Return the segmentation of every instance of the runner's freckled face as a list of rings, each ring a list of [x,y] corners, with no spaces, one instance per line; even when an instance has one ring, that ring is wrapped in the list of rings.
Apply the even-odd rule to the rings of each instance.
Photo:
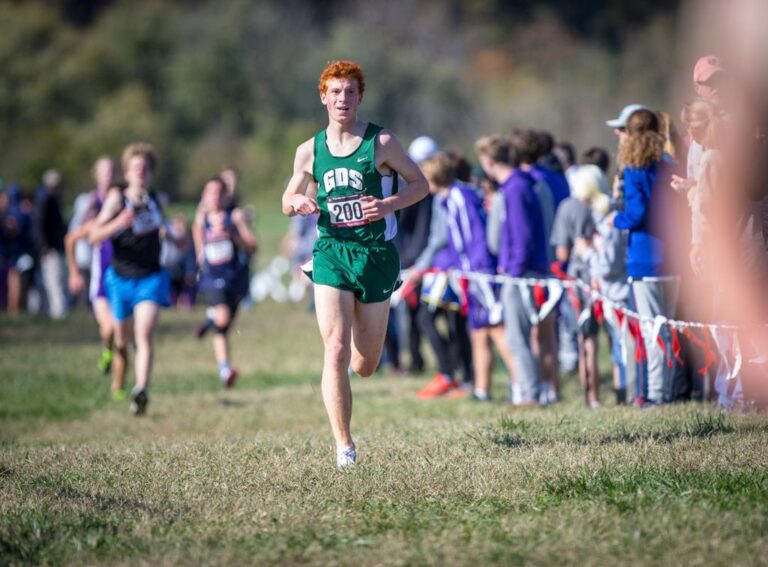
[[[326,108],[330,119],[340,123],[344,123],[355,122],[358,108],[362,100],[357,79],[351,78],[333,78],[327,82],[325,92],[320,95],[321,101]]]

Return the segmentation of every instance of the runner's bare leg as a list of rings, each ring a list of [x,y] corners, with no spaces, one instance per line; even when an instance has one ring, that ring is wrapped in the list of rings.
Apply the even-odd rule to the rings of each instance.
[[[324,344],[324,356],[321,388],[324,402],[338,450],[354,446],[350,431],[352,404],[352,397],[348,373],[351,357],[351,342],[352,324],[355,301],[354,295],[350,292],[323,285],[315,285],[315,293],[316,313],[321,336]]]

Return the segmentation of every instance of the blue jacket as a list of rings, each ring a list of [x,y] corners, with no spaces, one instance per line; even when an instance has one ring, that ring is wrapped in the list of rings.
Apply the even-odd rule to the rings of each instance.
[[[626,167],[623,175],[624,185],[624,199],[625,209],[616,215],[613,223],[616,228],[629,230],[629,238],[627,252],[627,275],[632,278],[664,276],[665,249],[658,216],[662,213],[664,197],[660,192],[664,191],[663,180],[667,176],[663,175],[664,167],[661,162],[656,162],[645,168]]]
[[[561,202],[570,197],[570,187],[564,174],[553,171],[538,163],[531,166],[529,174],[537,181],[545,183],[550,189],[552,193],[554,212],[556,212]]]

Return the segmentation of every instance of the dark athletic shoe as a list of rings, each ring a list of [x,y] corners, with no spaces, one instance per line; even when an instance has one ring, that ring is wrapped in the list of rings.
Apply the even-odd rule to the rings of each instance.
[[[140,416],[145,414],[149,399],[146,390],[138,390],[134,388],[131,394],[131,399],[130,410],[133,415]]]
[[[479,402],[482,403],[491,402],[492,400],[491,395],[487,393],[483,393],[479,394],[476,392],[472,394],[470,399],[475,402]]]
[[[222,386],[227,389],[232,388],[238,376],[238,372],[236,368],[231,368],[226,376],[222,380]]]
[[[206,321],[197,326],[195,330],[194,335],[197,339],[202,339],[212,327],[212,322],[210,319],[206,319]]]

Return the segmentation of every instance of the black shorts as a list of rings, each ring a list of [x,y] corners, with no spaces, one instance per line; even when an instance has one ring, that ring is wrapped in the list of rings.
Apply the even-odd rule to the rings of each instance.
[[[210,275],[203,275],[200,280],[199,285],[199,291],[203,296],[208,306],[227,305],[234,313],[242,300],[248,293],[248,289],[249,281],[246,273],[239,273],[231,277],[214,277]]]

